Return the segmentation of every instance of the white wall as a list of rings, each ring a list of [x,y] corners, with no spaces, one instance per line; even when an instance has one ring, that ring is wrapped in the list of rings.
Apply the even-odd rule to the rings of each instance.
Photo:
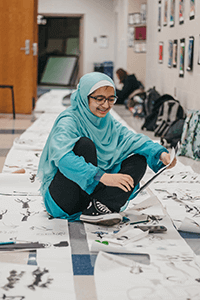
[[[83,49],[83,74],[93,71],[93,62],[101,62],[110,60],[113,61],[114,57],[114,15],[114,0],[101,0],[97,1],[91,0],[39,0],[38,7],[38,13],[41,14],[64,15],[62,16],[71,15],[84,15],[84,30],[83,34],[84,38]],[[103,49],[99,47],[99,39],[101,35],[108,35],[108,48]],[[97,43],[94,42],[94,38],[97,38]]]
[[[195,20],[189,20],[189,7],[190,1],[188,0],[184,1],[185,5],[185,17],[184,24],[180,25],[179,22],[179,1],[176,1],[175,14],[175,23],[174,27],[169,27],[169,16],[170,10],[169,3],[172,1],[168,1],[168,25],[163,27],[164,7],[164,1],[162,1],[162,11],[161,20],[162,24],[160,33],[157,28],[158,20],[158,0],[148,0],[147,29],[147,41],[146,84],[146,88],[152,87],[155,85],[158,91],[162,94],[166,93],[170,94],[180,101],[185,109],[200,109],[200,65],[197,65],[200,28],[200,1],[195,1]],[[171,40],[178,39],[178,61],[177,68],[168,68],[168,41]],[[194,36],[195,40],[194,45],[194,52],[193,71],[191,72],[186,71],[188,50],[188,42],[189,36]],[[179,63],[180,39],[185,38],[185,65],[184,76],[183,78],[179,77]],[[159,41],[164,42],[164,55],[163,64],[158,64],[158,47]]]
[[[114,80],[117,87],[118,88],[122,88],[122,87],[119,83],[119,81],[116,76],[116,71],[118,68],[122,68],[126,70],[127,70],[127,30],[128,10],[128,0],[113,0],[114,6],[114,26],[115,30],[114,35],[115,39],[114,44]]]
[[[135,74],[138,80],[140,80],[144,85],[145,87],[146,71],[146,53],[136,53],[133,48],[128,47],[127,50],[127,70],[129,74]],[[141,4],[143,4],[147,2],[147,0],[129,0],[128,11],[128,13],[135,13],[140,12],[141,6]]]

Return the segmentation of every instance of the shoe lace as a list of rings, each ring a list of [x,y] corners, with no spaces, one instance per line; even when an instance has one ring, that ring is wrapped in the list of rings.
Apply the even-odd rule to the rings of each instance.
[[[111,211],[110,208],[109,210],[107,206],[98,201],[96,201],[96,205],[97,209],[104,213],[111,213]]]

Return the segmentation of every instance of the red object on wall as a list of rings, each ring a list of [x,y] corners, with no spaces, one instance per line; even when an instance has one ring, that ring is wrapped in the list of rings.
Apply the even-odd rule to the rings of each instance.
[[[163,42],[159,43],[159,62],[162,63],[163,61],[163,43],[161,43]]]
[[[139,27],[135,27],[135,40],[146,40],[146,26],[141,26]]]

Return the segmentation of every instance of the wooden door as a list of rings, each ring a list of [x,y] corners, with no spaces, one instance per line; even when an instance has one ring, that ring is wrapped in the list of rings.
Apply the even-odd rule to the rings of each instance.
[[[15,105],[15,109],[16,113],[29,114],[32,112],[33,98],[36,97],[37,85],[37,53],[33,51],[33,45],[37,46],[37,0],[1,0],[0,3],[0,85],[12,85],[14,89]],[[12,104],[11,91],[8,89],[4,89],[0,88],[0,113],[12,113]],[[27,46],[27,51],[25,51],[25,42]]]

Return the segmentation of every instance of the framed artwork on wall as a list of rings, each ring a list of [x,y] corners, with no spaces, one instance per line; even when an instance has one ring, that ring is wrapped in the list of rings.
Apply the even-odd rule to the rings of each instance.
[[[134,47],[134,34],[135,28],[132,26],[128,26],[128,47]]]
[[[140,12],[141,18],[141,22],[142,24],[146,24],[147,12],[147,4],[143,4],[145,3],[141,4]]]
[[[192,71],[193,67],[193,59],[194,43],[194,37],[192,36],[189,37],[188,52],[188,58],[187,67],[187,71]]]
[[[158,0],[158,31],[161,31],[161,0]]]
[[[177,52],[178,40],[174,40],[173,43],[173,54],[172,63],[174,68],[177,67]]]
[[[190,13],[189,17],[190,15],[190,20],[194,19],[195,15],[195,0],[190,0]]]
[[[130,13],[128,16],[128,24],[131,25],[136,25],[141,23],[141,16],[139,12],[137,13]]]
[[[169,40],[168,51],[168,67],[171,68],[172,67],[172,63],[173,51],[173,44],[172,40]]]
[[[179,24],[183,24],[184,22],[184,0],[179,0]]]
[[[163,63],[163,53],[164,43],[163,42],[159,42],[159,63]]]
[[[184,66],[185,50],[185,40],[184,38],[180,40],[180,60],[179,73],[179,77],[184,77]]]
[[[104,35],[101,35],[99,38],[99,47],[102,48],[108,48],[108,36]]]
[[[168,10],[168,0],[164,0],[164,12],[163,25],[166,26],[167,24]]]
[[[200,34],[199,36],[199,40],[198,53],[198,63],[200,66]]]
[[[139,27],[135,27],[135,38],[136,42],[138,40],[146,40],[146,26],[137,26]]]
[[[134,46],[134,49],[135,53],[145,53],[146,51],[146,42],[145,41],[143,42],[136,42]]]
[[[170,6],[170,23],[169,21],[170,27],[173,27],[175,23],[175,0],[169,0],[171,1]]]

